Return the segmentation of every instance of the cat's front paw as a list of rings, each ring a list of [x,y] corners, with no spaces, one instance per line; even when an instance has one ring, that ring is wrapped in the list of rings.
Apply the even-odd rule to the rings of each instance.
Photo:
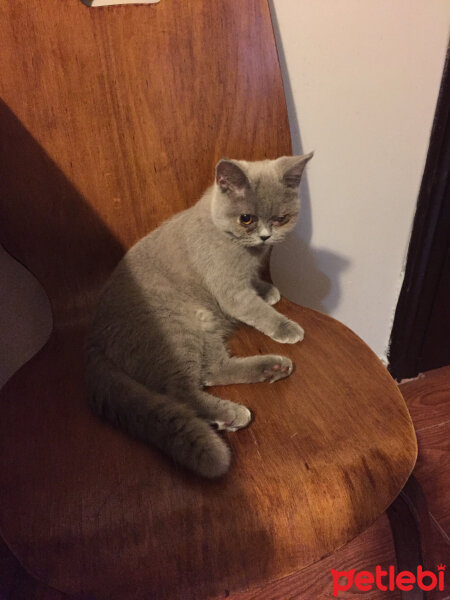
[[[260,365],[263,371],[261,381],[273,383],[281,379],[288,377],[292,373],[294,366],[292,362],[289,358],[281,356],[268,355],[260,357]]]
[[[270,305],[274,305],[280,301],[281,297],[279,290],[274,286],[272,284],[265,292],[263,297],[266,302]]]
[[[304,331],[297,323],[287,320],[280,323],[277,328],[273,335],[269,336],[273,339],[281,343],[286,343],[293,344],[303,340],[304,338]]]
[[[256,288],[258,293],[263,299],[266,302],[270,305],[273,305],[280,301],[281,297],[279,290],[273,285],[268,282],[264,281],[256,281]]]

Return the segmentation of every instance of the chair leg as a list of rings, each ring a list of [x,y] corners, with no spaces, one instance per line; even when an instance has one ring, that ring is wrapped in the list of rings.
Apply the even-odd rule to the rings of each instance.
[[[408,571],[415,572],[418,565],[423,564],[421,540],[417,522],[416,512],[413,504],[409,502],[409,498],[407,493],[404,489],[387,511],[392,531],[397,562],[397,567],[398,571]],[[402,600],[426,600],[425,592],[415,584],[413,590],[401,592]],[[410,484],[409,480],[405,488]]]
[[[419,564],[425,569],[436,573],[436,565],[440,563],[448,564],[449,547],[447,543],[434,528],[429,513],[425,496],[420,485],[413,475],[411,476],[400,494],[387,511],[392,531],[397,561],[397,571],[409,571],[415,573]],[[436,589],[426,592],[418,587],[417,582],[411,591],[401,591],[402,600],[443,600],[450,597],[448,593]]]

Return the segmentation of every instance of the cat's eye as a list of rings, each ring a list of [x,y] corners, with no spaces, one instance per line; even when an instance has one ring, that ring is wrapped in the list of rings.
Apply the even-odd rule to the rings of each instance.
[[[239,219],[240,223],[244,225],[249,225],[256,221],[256,217],[253,215],[246,214],[242,214]]]
[[[287,215],[284,215],[279,217],[275,217],[274,216],[273,221],[279,224],[283,224],[287,222],[289,219],[289,215],[285,214]]]

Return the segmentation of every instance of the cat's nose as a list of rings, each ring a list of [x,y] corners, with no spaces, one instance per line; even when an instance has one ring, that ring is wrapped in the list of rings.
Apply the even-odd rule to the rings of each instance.
[[[260,236],[260,239],[263,241],[265,241],[271,237],[270,235],[265,235],[267,236]]]

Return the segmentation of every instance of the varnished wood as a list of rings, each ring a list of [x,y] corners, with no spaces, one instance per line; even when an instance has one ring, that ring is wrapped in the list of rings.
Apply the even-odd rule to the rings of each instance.
[[[445,531],[448,526],[448,509],[450,501],[450,419],[450,367],[444,367],[437,370],[430,371],[400,385],[400,389],[410,409],[418,437],[419,449],[418,459],[414,472],[398,497],[388,510],[394,538],[398,569],[415,572],[418,565],[429,570],[435,570],[437,564],[448,564],[450,557],[450,540]],[[412,590],[402,592],[402,598],[412,600],[426,598],[430,600],[448,599],[448,589],[425,592],[416,585]],[[434,513],[429,513],[429,505]]]
[[[450,365],[420,375],[415,379],[401,384],[400,389],[408,405],[417,433],[419,452],[418,459],[414,472],[415,478],[420,485],[408,485],[402,493],[407,499],[415,519],[422,549],[422,559],[425,566],[433,570],[438,563],[449,565],[450,561],[450,392]],[[449,589],[447,584],[445,592],[435,590],[429,594],[429,600],[449,599]]]
[[[450,558],[450,542],[446,543],[440,532],[433,525],[424,492],[415,477],[411,476],[397,499],[388,510],[389,517],[391,524],[396,552],[398,570],[415,571],[420,564],[424,570],[435,571],[438,564],[447,565]],[[402,592],[402,600],[447,600],[449,596],[448,588],[443,590],[435,589],[427,593],[419,587],[416,582],[412,590]]]
[[[385,570],[396,562],[389,522],[386,515],[382,515],[374,524],[344,547],[326,558],[287,577],[266,582],[264,586],[236,593],[226,590],[216,599],[225,598],[232,600],[310,600],[332,600],[332,582],[331,569],[344,570],[355,569],[373,572],[378,564]],[[32,579],[9,553],[7,547],[0,544],[0,596],[6,600],[68,600],[67,596],[50,589]],[[345,599],[361,600],[361,591],[355,587],[345,592]],[[378,589],[364,593],[364,600],[380,600],[380,593]],[[386,591],[382,597],[391,600],[400,600],[400,591]]]
[[[1,394],[0,529],[10,547],[31,574],[69,595],[115,600],[212,598],[289,574],[333,551],[370,525],[399,493],[415,462],[416,444],[411,421],[400,393],[382,364],[359,338],[335,320],[284,301],[279,308],[306,327],[306,340],[298,346],[282,346],[245,327],[233,342],[238,353],[282,352],[296,360],[297,372],[280,383],[220,388],[215,393],[246,403],[256,415],[250,428],[229,437],[235,459],[230,473],[220,482],[204,482],[178,469],[159,452],[131,440],[90,414],[83,393],[83,346],[89,319],[102,284],[125,249],[171,214],[191,204],[211,181],[215,161],[221,156],[255,159],[290,153],[289,132],[282,85],[267,3],[263,0],[215,2],[185,0],[144,7],[117,7],[91,11],[75,0],[17,0],[13,4],[2,0],[0,27],[2,70],[0,89],[5,102],[0,115],[2,128],[0,240],[43,284],[52,304],[55,328],[47,346],[9,381]]]
[[[89,9],[76,0],[18,0],[13,3],[1,0],[0,28],[2,76],[0,80],[0,98],[23,126],[22,132],[9,116],[2,117],[1,202],[0,240],[14,257],[26,264],[43,285],[52,303],[55,329],[89,317],[99,289],[123,250],[171,215],[191,205],[212,182],[215,162],[222,156],[251,159],[273,158],[291,152],[287,113],[268,6],[264,0],[250,0],[242,12],[238,0],[211,3],[207,0],[168,2],[146,6],[123,6]],[[42,152],[28,140],[29,131]]]
[[[182,598],[212,598],[223,589],[237,590],[248,585],[279,577],[314,562],[355,536],[385,510],[404,484],[415,459],[415,440],[408,414],[387,371],[367,347],[344,326],[324,316],[283,301],[283,311],[303,324],[308,334],[303,344],[282,349],[297,362],[297,371],[290,379],[274,384],[217,388],[219,394],[235,400],[243,398],[255,414],[255,422],[247,429],[229,437],[236,459],[229,475],[221,481],[205,483],[177,469],[158,452],[131,441],[90,414],[82,393],[81,337],[54,339],[4,388],[3,423],[16,424],[0,430],[10,459],[2,463],[2,478],[5,488],[1,501],[3,534],[31,571],[70,595],[78,591],[87,580],[99,598],[144,598],[144,589],[153,589],[156,598],[173,598],[176,589]],[[244,329],[236,343],[242,355],[254,351],[279,351],[281,346],[252,330]],[[39,405],[35,391],[42,372],[47,373],[47,381],[39,383]]]
[[[445,533],[450,540],[450,389],[450,365],[421,375],[417,379],[400,384],[400,389],[408,405],[417,434],[419,449],[418,461],[414,471],[415,476],[426,493],[429,508],[433,519]]]
[[[34,579],[22,566],[17,559],[10,551],[2,539],[0,539],[0,598],[3,600],[69,600],[67,596]]]
[[[427,569],[430,565],[425,562],[423,555],[422,536],[422,524],[428,534],[430,526],[429,516],[425,501],[422,494],[420,498],[421,502],[417,502],[417,494],[414,489],[414,484],[419,487],[416,481],[411,477],[397,498],[387,511],[391,526],[394,542],[398,571],[407,571],[415,573],[419,565]],[[426,600],[426,594],[415,581],[410,590],[402,590],[401,594],[402,600]],[[405,491],[408,487],[409,493]],[[409,490],[413,487],[413,492]]]
[[[375,573],[375,566],[379,565],[385,570],[396,562],[390,526],[387,516],[383,514],[374,524],[344,547],[335,552],[331,555],[312,565],[284,578],[269,582],[262,588],[253,589],[230,595],[228,600],[333,600],[333,584],[331,570],[346,571],[353,569]],[[339,598],[358,600],[400,600],[401,596],[398,590],[384,592],[381,599],[380,590],[376,589],[362,593],[354,584],[350,589],[344,592],[339,592]]]
[[[330,569],[345,570],[353,569],[374,571],[375,564],[386,570],[388,566],[397,564],[388,516],[383,515],[369,528],[349,543],[323,560],[283,578],[265,582],[263,587],[253,587],[247,591],[234,593],[228,596],[231,600],[301,600],[312,598],[319,600],[330,600],[332,596],[332,581]],[[438,455],[429,450],[436,446],[436,434],[444,428],[449,419],[450,399],[450,366],[423,374],[417,379],[401,384],[400,388],[410,411],[415,426],[421,437],[421,451],[414,472],[415,476],[420,476],[427,501],[447,508],[450,504],[450,488],[445,484],[450,476],[450,464],[439,465],[439,458],[435,466],[429,457]],[[42,585],[31,580],[3,544],[0,548],[0,592],[9,600],[62,600],[63,596],[56,596],[55,590],[42,591]],[[433,540],[434,562],[450,564],[450,550],[446,534],[442,527],[443,523],[431,514]],[[379,600],[379,589],[364,594],[365,600]],[[345,598],[361,598],[361,592],[357,589],[345,592]],[[400,600],[400,591],[385,592],[383,597]],[[440,441],[442,448],[448,447],[448,435]],[[423,437],[424,430],[433,434],[427,438]],[[34,590],[39,585],[39,591]]]
[[[445,510],[450,506],[450,461],[441,459],[448,456],[450,434],[448,428],[450,421],[450,366],[442,368],[422,374],[417,378],[401,384],[400,389],[405,399],[420,441],[420,451],[413,476],[400,495],[405,498],[402,502],[411,506],[410,514],[416,521],[416,530],[425,546],[422,553],[420,562],[413,566],[413,570],[421,563],[432,571],[436,571],[436,564],[450,564],[449,532],[446,526]],[[390,565],[396,565],[399,570],[399,558],[395,553],[391,530],[387,516],[383,515],[368,529],[341,549],[324,559],[287,577],[266,583],[263,588],[255,588],[229,596],[231,600],[302,600],[309,597],[318,600],[329,600],[332,596],[332,583],[330,569],[345,570],[352,569],[374,571],[375,565],[380,565],[384,570]],[[380,600],[380,591],[376,589],[363,594],[366,600]],[[342,596],[346,598],[361,598],[361,590],[350,589]],[[401,598],[399,590],[383,592],[383,598]],[[443,592],[433,591],[429,598],[448,598],[448,590]],[[405,531],[405,548],[411,544],[410,533]],[[418,485],[414,478],[420,478],[424,495]],[[428,513],[430,502],[436,514]]]
[[[400,390],[406,401],[417,433],[424,431],[431,427],[439,427],[450,422],[450,365],[437,369],[422,373],[416,378],[402,382],[400,385]]]

